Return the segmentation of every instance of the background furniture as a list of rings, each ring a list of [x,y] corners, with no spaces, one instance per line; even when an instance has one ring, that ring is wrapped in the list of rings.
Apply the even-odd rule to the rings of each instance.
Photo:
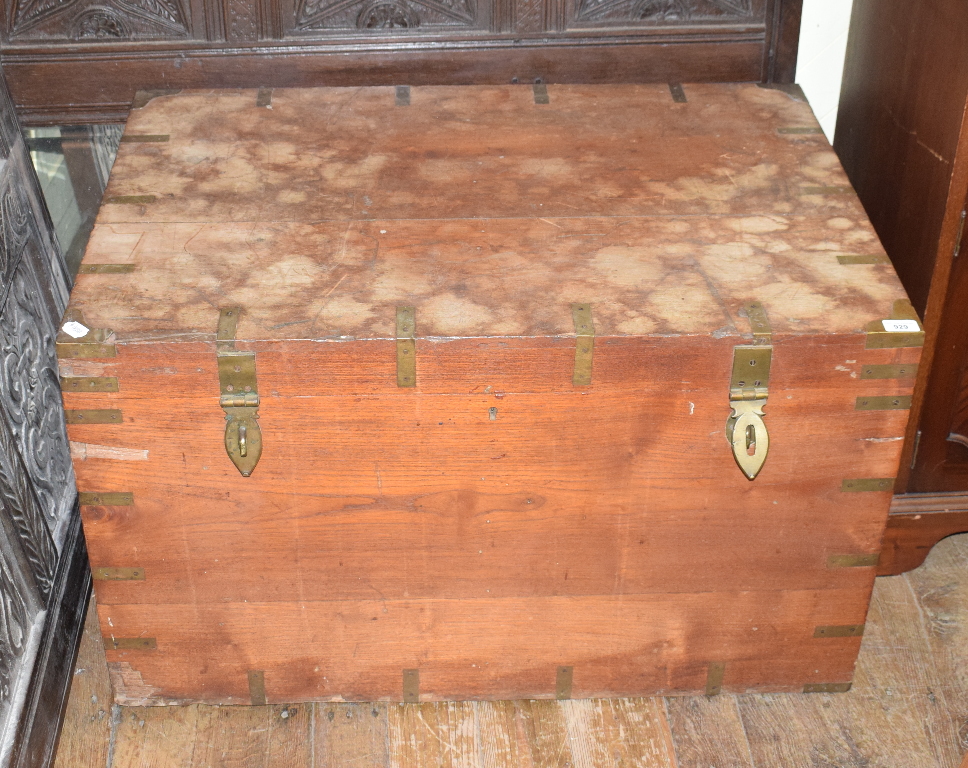
[[[648,82],[755,81],[786,83],[793,81],[802,0],[63,0],[4,0],[0,36],[3,64],[22,119],[31,124],[123,121],[136,90],[220,87],[537,82]]]
[[[903,0],[855,0],[835,142],[835,147],[924,324],[927,335],[900,473],[895,484],[896,497],[880,567],[881,573],[896,573],[917,565],[938,538],[968,529],[968,256],[964,225],[968,190],[968,124],[965,119],[968,96],[968,8],[962,0],[924,0],[914,5]]]

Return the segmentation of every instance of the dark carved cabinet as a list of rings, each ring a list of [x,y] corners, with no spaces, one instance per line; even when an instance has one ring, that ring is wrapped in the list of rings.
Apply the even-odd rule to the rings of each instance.
[[[18,107],[28,122],[104,122],[123,119],[137,90],[222,87],[513,82],[588,82],[793,81],[801,0],[5,0],[0,55]]]
[[[54,339],[71,287],[66,267],[53,239],[50,222],[5,88],[0,78],[0,767],[44,766],[53,749],[84,611],[89,582],[76,505],[76,492],[62,409]]]

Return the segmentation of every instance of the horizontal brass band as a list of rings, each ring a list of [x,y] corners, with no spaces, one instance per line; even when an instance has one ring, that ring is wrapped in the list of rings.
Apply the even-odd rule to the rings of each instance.
[[[139,567],[129,568],[107,567],[92,568],[92,576],[94,580],[107,581],[145,581],[145,569]]]
[[[85,505],[96,506],[127,506],[133,504],[133,492],[78,492],[78,503],[83,506]]]
[[[870,410],[906,410],[911,408],[912,400],[912,396],[907,395],[903,396],[859,396],[856,400],[855,409],[863,411]]]
[[[111,344],[96,343],[56,342],[56,354],[59,359],[80,359],[113,358],[117,356],[117,349],[115,345]]]
[[[60,380],[62,392],[118,392],[119,388],[118,379],[115,377],[62,377]]]
[[[136,264],[82,264],[78,270],[78,274],[124,274],[134,272]]]
[[[844,479],[841,488],[842,492],[876,492],[893,491],[895,478],[855,478],[853,479]]]
[[[169,134],[126,134],[121,137],[120,142],[123,143],[161,143],[169,141]]]
[[[66,422],[69,424],[122,424],[122,411],[118,409],[87,409],[73,410],[69,409],[65,411]]]
[[[852,682],[843,682],[841,683],[817,683],[805,684],[803,688],[803,693],[846,693],[852,688]]]
[[[879,558],[879,553],[863,554],[833,555],[829,556],[827,563],[828,568],[874,567],[878,564]]]
[[[777,129],[777,134],[784,135],[819,135],[823,134],[823,129],[818,126],[799,126],[797,127],[781,127]]]
[[[853,189],[851,186],[839,185],[830,185],[826,186],[806,186],[801,188],[800,195],[844,195],[853,193]]]
[[[118,196],[111,196],[104,199],[104,204],[149,204],[156,201],[155,195],[120,195]]]
[[[884,264],[892,264],[886,254],[847,254],[837,256],[838,262],[842,265],[861,265]]]
[[[147,637],[125,638],[115,637],[105,637],[103,638],[106,649],[111,650],[155,650],[157,646],[156,638]]]
[[[861,637],[864,633],[865,624],[857,625],[845,625],[819,626],[815,628],[813,638],[846,638]]]
[[[860,379],[864,380],[879,379],[912,379],[916,378],[919,368],[918,364],[908,364],[894,365],[891,364],[887,365],[865,365],[861,367]]]

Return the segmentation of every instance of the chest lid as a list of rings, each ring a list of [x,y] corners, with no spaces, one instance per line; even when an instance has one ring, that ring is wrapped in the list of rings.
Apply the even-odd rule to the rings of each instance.
[[[316,88],[186,92],[156,98],[132,112],[70,306],[91,327],[111,330],[118,343],[214,340],[217,309],[241,306],[238,340],[397,339],[397,308],[415,307],[417,338],[574,336],[574,304],[591,304],[596,336],[740,335],[749,331],[741,308],[751,301],[763,302],[776,335],[861,333],[872,319],[887,317],[903,291],[848,181],[806,103],[782,92],[741,84],[685,86],[686,102],[676,102],[665,85]]]

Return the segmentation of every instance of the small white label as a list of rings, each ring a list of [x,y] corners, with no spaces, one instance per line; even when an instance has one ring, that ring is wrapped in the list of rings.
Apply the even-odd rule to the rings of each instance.
[[[883,320],[882,323],[886,332],[918,332],[921,330],[917,321],[911,320]]]
[[[76,321],[69,321],[62,326],[63,331],[75,339],[80,338],[88,334],[89,330],[85,325]]]

